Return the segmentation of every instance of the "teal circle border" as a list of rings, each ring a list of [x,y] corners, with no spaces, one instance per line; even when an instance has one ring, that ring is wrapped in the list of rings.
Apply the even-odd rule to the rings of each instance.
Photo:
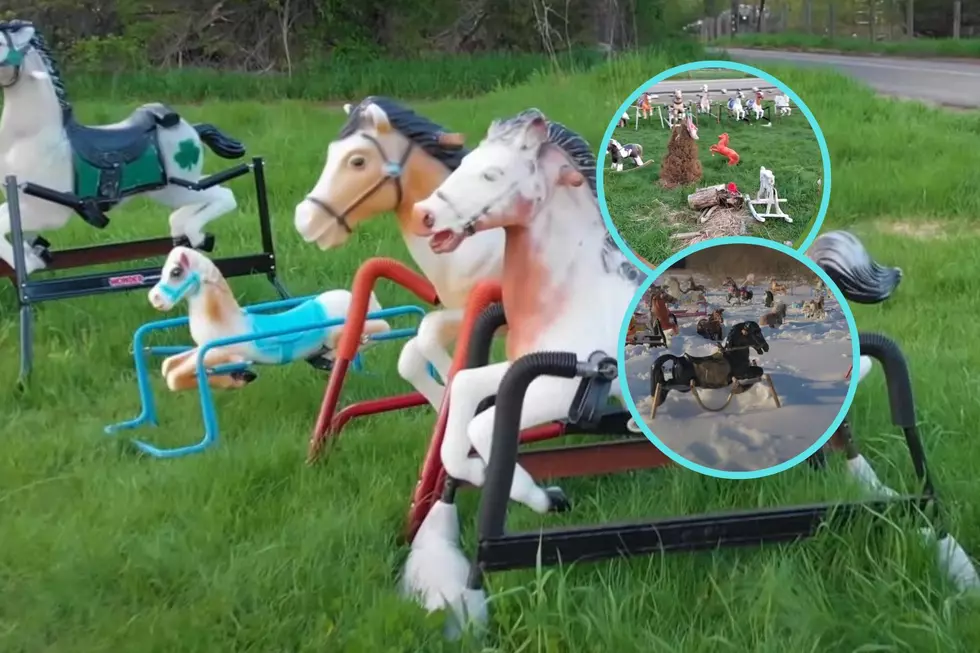
[[[617,354],[617,363],[622,373],[618,376],[623,399],[640,430],[655,446],[677,464],[701,474],[717,478],[741,480],[759,479],[785,471],[803,462],[826,444],[845,418],[855,396],[860,376],[860,344],[856,323],[850,307],[838,287],[822,269],[796,249],[769,240],[755,237],[740,236],[715,239],[694,244],[673,255],[657,267],[640,287],[630,304],[621,326]],[[630,320],[645,293],[658,277],[666,273],[672,265],[692,254],[701,250],[732,244],[760,245],[783,253],[803,264],[821,279],[836,299],[846,320],[851,339],[852,359],[852,372],[848,390],[837,417],[823,435],[808,448],[793,458],[778,465],[760,470],[737,472],[719,470],[694,463],[673,451],[649,429],[631,397],[626,372],[626,337]]]
[[[823,191],[818,212],[807,237],[799,247],[797,251],[805,252],[816,238],[825,218],[829,205],[831,193],[832,180],[830,155],[824,135],[811,110],[791,89],[778,79],[755,67],[733,61],[706,60],[680,65],[669,69],[648,80],[634,91],[618,109],[611,119],[600,144],[597,159],[597,191],[600,209],[603,219],[614,241],[632,263],[650,275],[650,265],[635,254],[619,233],[610,216],[604,190],[606,148],[615,130],[618,120],[626,110],[634,104],[643,91],[656,84],[680,73],[707,68],[723,68],[743,72],[765,80],[783,91],[797,106],[807,119],[816,137],[821,155],[823,167]]]

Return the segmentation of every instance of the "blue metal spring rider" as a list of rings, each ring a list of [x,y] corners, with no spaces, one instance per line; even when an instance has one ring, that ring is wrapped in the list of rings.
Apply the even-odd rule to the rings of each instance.
[[[107,426],[105,431],[110,434],[147,425],[158,425],[156,402],[152,390],[146,355],[167,356],[161,367],[169,389],[175,391],[198,388],[205,431],[198,444],[166,449],[135,439],[133,444],[143,452],[156,458],[176,458],[206,450],[218,442],[219,426],[211,388],[240,388],[258,378],[252,367],[258,365],[280,365],[305,359],[324,371],[330,369],[334,348],[344,325],[351,296],[347,290],[331,290],[321,294],[263,303],[245,307],[239,306],[218,267],[203,254],[190,248],[176,247],[167,258],[158,283],[149,292],[150,303],[159,310],[167,311],[186,298],[189,308],[187,316],[145,323],[134,332],[133,347],[141,409],[134,419]],[[407,305],[383,309],[373,297],[362,338],[362,346],[375,342],[413,337],[418,328],[392,329],[386,320],[397,316],[416,315],[420,319],[426,314],[421,306]],[[194,346],[146,346],[146,339],[150,333],[189,327]],[[359,371],[363,366],[359,353],[353,365]]]

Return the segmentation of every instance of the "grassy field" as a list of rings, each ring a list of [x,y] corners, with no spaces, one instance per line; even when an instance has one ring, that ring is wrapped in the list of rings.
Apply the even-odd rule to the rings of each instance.
[[[661,127],[657,117],[641,122],[638,130],[632,125],[615,130],[614,137],[621,143],[638,143],[643,146],[645,159],[654,162],[637,170],[628,161],[623,173],[611,171],[607,162],[604,172],[605,197],[610,215],[619,232],[639,256],[651,261],[662,261],[682,247],[680,240],[670,238],[672,233],[699,231],[699,213],[688,209],[687,196],[698,188],[735,181],[740,191],[755,195],[759,186],[759,165],[773,170],[780,196],[789,199],[783,208],[795,220],[792,224],[774,218],[762,223],[749,219],[748,234],[779,241],[798,241],[808,233],[821,201],[821,187],[816,183],[822,177],[822,161],[816,138],[805,117],[797,109],[791,116],[773,119],[773,127],[763,127],[761,122],[748,124],[728,120],[724,113],[721,123],[710,117],[699,119],[699,150],[704,172],[703,179],[696,184],[667,190],[659,184],[660,163],[664,157],[671,131]],[[731,146],[741,156],[739,165],[730,167],[724,157],[710,154],[709,146],[718,142],[720,133],[729,133]]]
[[[494,625],[484,646],[443,644],[439,622],[400,600],[394,586],[404,551],[396,542],[433,418],[427,411],[365,420],[350,426],[328,464],[310,469],[301,464],[325,379],[306,365],[261,370],[259,380],[242,391],[218,396],[223,442],[205,455],[174,461],[143,460],[101,432],[104,425],[136,414],[137,399],[128,347],[134,328],[158,317],[141,293],[55,303],[38,309],[37,373],[26,396],[16,395],[16,323],[13,291],[0,287],[0,410],[4,450],[0,462],[0,652],[9,653],[323,652],[562,651],[605,653],[612,650],[693,653],[819,651],[972,652],[980,648],[977,604],[954,597],[918,540],[893,527],[873,539],[862,525],[845,534],[827,533],[801,546],[643,559],[494,576]],[[834,191],[827,227],[853,226],[881,260],[902,265],[907,279],[886,306],[854,308],[860,327],[897,336],[911,360],[925,439],[941,489],[950,498],[954,531],[968,549],[980,553],[980,444],[974,430],[980,418],[974,370],[980,365],[971,315],[980,309],[980,242],[974,154],[980,146],[980,118],[885,100],[834,73],[771,69],[808,101],[825,131],[834,159]],[[345,249],[324,254],[302,243],[292,228],[292,207],[312,186],[343,117],[337,109],[299,101],[218,101],[179,107],[189,119],[212,121],[266,158],[282,277],[295,295],[348,286],[359,262],[377,254],[408,259],[391,219],[365,226]],[[838,466],[823,476],[800,469],[764,481],[728,482],[673,470],[565,482],[577,509],[567,516],[540,518],[515,507],[511,522],[525,527],[753,506],[849,495]],[[679,62],[647,59],[604,66],[580,77],[533,77],[531,83],[478,98],[415,104],[425,114],[475,139],[492,119],[535,105],[597,143],[622,98],[653,71]],[[887,482],[899,485],[910,476],[903,445],[888,423],[883,384],[876,373],[861,387],[852,414],[854,425]],[[105,233],[77,225],[48,237],[56,246],[166,233],[164,210],[136,203],[119,212]],[[160,396],[162,427],[141,435],[159,444],[196,442],[202,432],[196,396]],[[214,226],[221,255],[256,249],[255,204],[247,179],[233,182],[242,209]],[[355,375],[346,391],[348,401],[407,389],[395,374],[396,344],[368,352],[369,374]],[[79,102],[80,117],[94,121],[117,120],[132,104]],[[263,279],[233,282],[246,303],[273,297]],[[470,545],[476,495],[467,492],[460,505]],[[387,285],[378,292],[386,306],[406,302],[406,294]]]
[[[870,41],[866,36],[861,38],[830,37],[826,36],[787,32],[776,34],[749,34],[739,35],[733,42],[734,47],[753,47],[777,49],[790,49],[806,51],[831,51],[887,55],[968,58],[980,58],[980,38],[943,39],[921,38],[905,40]]]

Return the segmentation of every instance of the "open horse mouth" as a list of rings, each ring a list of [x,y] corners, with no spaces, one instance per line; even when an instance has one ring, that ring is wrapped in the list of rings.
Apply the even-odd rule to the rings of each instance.
[[[429,245],[433,252],[438,253],[448,253],[454,251],[462,242],[465,238],[465,234],[461,232],[457,232],[450,229],[443,229],[432,235],[429,240]]]

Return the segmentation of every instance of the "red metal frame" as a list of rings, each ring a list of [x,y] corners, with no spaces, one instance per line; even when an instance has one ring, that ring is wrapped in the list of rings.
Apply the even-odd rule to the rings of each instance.
[[[307,463],[315,462],[328,438],[335,436],[351,420],[358,417],[377,414],[426,405],[426,400],[420,393],[414,392],[358,402],[337,410],[347,372],[358,351],[368,310],[370,298],[378,279],[387,279],[409,290],[425,303],[438,305],[438,297],[432,284],[424,277],[396,260],[388,258],[372,258],[362,264],[355,275],[352,288],[352,297],[344,328],[337,347],[334,367],[331,372],[314,428],[310,438]]]

